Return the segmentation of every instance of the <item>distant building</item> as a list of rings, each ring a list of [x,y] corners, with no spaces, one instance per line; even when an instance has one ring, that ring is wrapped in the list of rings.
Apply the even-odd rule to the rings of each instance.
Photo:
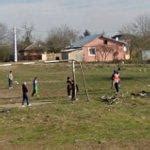
[[[112,39],[116,40],[117,41],[125,41],[125,35],[123,34],[117,34],[113,36],[112,35]]]
[[[150,50],[142,50],[142,60],[145,61],[150,61]]]
[[[60,60],[61,58],[61,53],[55,53],[48,51],[47,52],[45,46],[38,42],[35,42],[33,43],[25,48],[25,49],[19,51],[21,61],[22,60],[41,60],[45,61],[50,60]]]
[[[125,59],[130,57],[126,55],[129,55],[127,49],[127,43],[117,40],[110,38],[105,37],[97,34],[98,35],[92,35],[85,37],[84,38],[73,43],[68,47],[64,50],[61,51],[62,55],[62,59],[66,59],[71,60],[73,59],[78,61],[91,62],[102,61],[106,62],[116,60],[127,60]]]
[[[44,51],[43,46],[40,46],[42,45],[37,42],[35,42],[33,43],[25,48],[26,49],[20,50],[19,49],[20,59],[23,60],[41,60],[42,58],[42,54]]]

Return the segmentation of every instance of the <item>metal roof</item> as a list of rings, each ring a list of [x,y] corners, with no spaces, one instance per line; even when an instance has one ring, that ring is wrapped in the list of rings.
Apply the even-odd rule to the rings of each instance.
[[[115,40],[115,39],[102,36],[98,38],[109,40],[107,41],[109,41],[123,45],[127,45],[127,43],[123,41],[119,40]]]
[[[72,51],[82,50],[80,49],[64,49],[66,50],[61,50],[61,52],[74,52]]]
[[[74,49],[79,48],[80,48],[84,46],[86,44],[92,41],[97,38],[106,39],[113,42],[120,44],[126,45],[128,43],[121,41],[117,41],[111,38],[105,37],[100,34],[93,34],[95,35],[91,35],[84,37],[84,38],[72,43],[71,45],[67,47],[67,49],[71,49],[76,48]]]
[[[35,49],[40,48],[40,45],[36,42],[35,42],[31,44],[24,49],[25,51],[33,49],[37,48]]]
[[[90,35],[85,37],[82,39],[72,43],[68,48],[81,48],[82,47],[86,44],[92,41],[101,35],[99,34],[93,34],[95,35]]]

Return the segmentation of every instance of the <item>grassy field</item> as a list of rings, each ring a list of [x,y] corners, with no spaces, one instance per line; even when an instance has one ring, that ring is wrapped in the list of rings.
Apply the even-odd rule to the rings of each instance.
[[[15,65],[8,67],[0,67],[0,105],[19,103],[21,104],[21,82],[27,81],[30,96],[32,90],[32,79],[36,76],[38,77],[40,86],[39,93],[39,97],[30,97],[31,103],[36,102],[45,102],[50,101],[50,104],[36,106],[23,108],[13,108],[6,112],[0,111],[0,149],[5,150],[39,150],[59,149],[69,150],[76,149],[74,150],[82,149],[88,150],[105,149],[103,150],[131,149],[148,150],[150,146],[150,98],[131,97],[130,92],[138,92],[144,90],[150,92],[150,65],[141,65],[137,66],[133,65],[127,66],[121,66],[121,88],[120,97],[116,104],[109,105],[101,101],[100,98],[103,95],[113,95],[115,91],[110,88],[111,84],[110,77],[115,66],[116,65],[84,64],[83,67],[85,73],[86,83],[90,99],[89,103],[86,100],[84,89],[81,70],[79,65],[76,65],[76,76],[79,87],[78,101],[73,102],[69,101],[66,95],[66,77],[71,76],[72,72],[71,64],[63,63],[65,64],[47,64],[25,65]],[[18,85],[14,85],[14,89],[8,91],[7,78],[8,70],[12,70],[15,78],[20,84]]]

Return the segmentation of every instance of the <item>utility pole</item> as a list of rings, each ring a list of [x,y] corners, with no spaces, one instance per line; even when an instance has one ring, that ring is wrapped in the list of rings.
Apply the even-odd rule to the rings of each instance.
[[[75,71],[75,61],[73,59],[72,64],[72,71],[74,83],[74,91],[75,89],[74,94],[74,100],[76,100],[76,84]]]
[[[18,61],[17,50],[17,40],[16,27],[14,27],[14,61],[17,62]]]

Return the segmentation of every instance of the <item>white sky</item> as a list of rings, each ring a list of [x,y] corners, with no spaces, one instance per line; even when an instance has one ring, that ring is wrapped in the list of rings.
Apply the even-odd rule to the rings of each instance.
[[[75,29],[82,33],[86,28],[93,33],[101,33],[103,30],[107,33],[116,33],[121,27],[123,25],[133,21],[137,16],[145,14],[150,16],[150,0],[0,0],[0,22],[6,24],[10,27],[16,26],[19,27],[26,23],[29,24],[33,24],[35,28],[36,35],[40,37],[44,37],[47,33],[46,31],[48,31],[54,27],[58,27],[65,24],[70,27]]]

